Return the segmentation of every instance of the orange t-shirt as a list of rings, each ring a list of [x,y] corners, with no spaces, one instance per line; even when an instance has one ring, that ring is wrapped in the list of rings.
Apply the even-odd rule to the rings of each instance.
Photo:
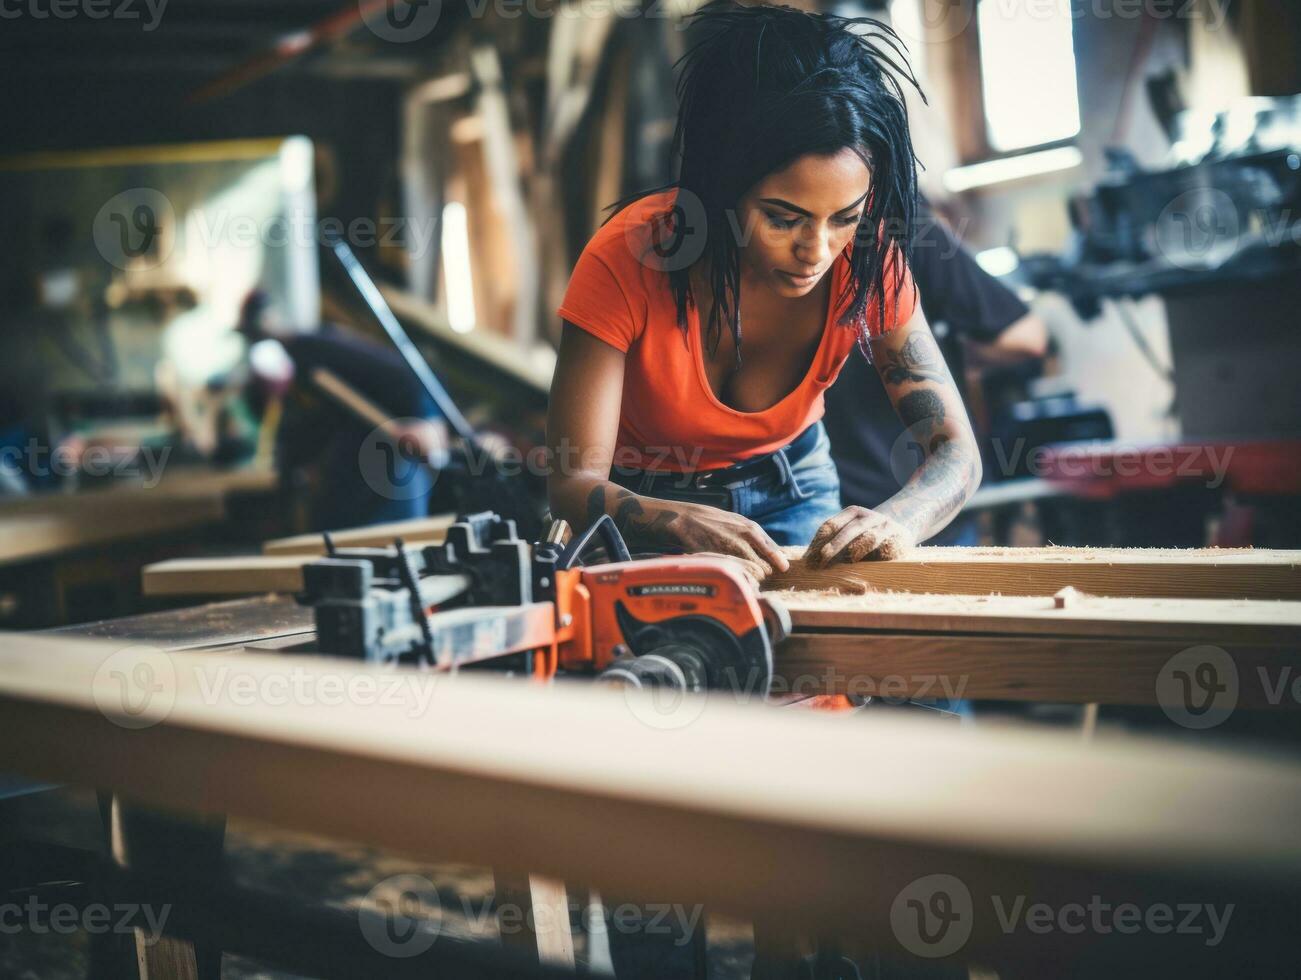
[[[834,382],[847,356],[856,348],[856,329],[836,322],[850,303],[844,292],[849,274],[849,245],[833,263],[830,306],[821,342],[803,381],[777,403],[760,412],[740,412],[717,400],[704,370],[698,308],[688,304],[686,332],[679,327],[667,271],[654,261],[641,261],[654,234],[651,217],[670,212],[677,192],[671,189],[640,199],[616,214],[598,230],[579,257],[557,315],[627,354],[615,462],[628,467],[676,472],[717,469],[781,448],[824,415],[823,392]],[[902,325],[912,314],[917,298],[911,275],[906,273],[897,305],[891,301],[887,287],[887,327]],[[871,334],[879,333],[875,305],[870,303],[866,315]]]

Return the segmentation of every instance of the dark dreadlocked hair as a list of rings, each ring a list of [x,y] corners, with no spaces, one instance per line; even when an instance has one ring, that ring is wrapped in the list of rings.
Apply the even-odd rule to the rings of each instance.
[[[678,181],[620,199],[606,220],[640,198],[671,188],[679,188],[663,254],[675,254],[686,235],[700,233],[683,214],[703,206],[704,244],[715,302],[705,334],[711,351],[716,351],[725,317],[740,361],[739,254],[735,233],[739,200],[759,181],[805,155],[831,155],[848,148],[859,154],[872,171],[869,194],[855,234],[847,292],[853,297],[840,324],[863,324],[857,339],[866,357],[866,309],[874,301],[880,329],[885,329],[886,291],[896,298],[904,280],[904,263],[886,261],[894,244],[906,261],[917,198],[916,167],[900,76],[921,93],[897,33],[874,18],[809,13],[786,5],[743,5],[732,0],[712,0],[690,16],[700,38],[673,67],[683,66],[677,85],[679,111],[672,149],[680,165]],[[688,304],[693,303],[688,268],[671,268],[668,273],[680,327],[686,329]],[[683,190],[695,196],[691,208],[683,208]]]

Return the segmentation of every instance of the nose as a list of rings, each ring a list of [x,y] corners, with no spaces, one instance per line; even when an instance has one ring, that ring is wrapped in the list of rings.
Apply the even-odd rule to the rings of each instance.
[[[821,223],[816,226],[812,226],[797,239],[796,246],[796,257],[804,266],[822,268],[829,259],[831,254],[830,241],[830,229],[828,223]]]

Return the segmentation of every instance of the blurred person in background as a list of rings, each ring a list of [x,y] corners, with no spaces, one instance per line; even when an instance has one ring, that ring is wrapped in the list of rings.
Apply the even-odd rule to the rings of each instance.
[[[435,484],[435,472],[425,461],[440,457],[448,442],[446,424],[438,408],[397,352],[334,323],[322,323],[316,331],[295,330],[276,313],[266,292],[255,290],[243,302],[238,329],[250,346],[250,363],[266,400],[283,403],[276,439],[278,469],[289,479],[294,472],[310,471],[313,486],[308,507],[311,530],[325,530],[422,517],[429,513],[429,499]],[[389,415],[401,436],[394,440],[354,414],[312,382],[313,371],[324,368]]]

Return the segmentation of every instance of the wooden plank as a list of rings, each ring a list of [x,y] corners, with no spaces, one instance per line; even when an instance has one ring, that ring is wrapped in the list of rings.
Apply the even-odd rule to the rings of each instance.
[[[1028,635],[1143,637],[1204,643],[1249,642],[1301,649],[1301,602],[1276,600],[1117,598],[1074,595],[1059,608],[1052,597],[995,595],[943,595],[877,592],[859,595],[789,591],[768,593],[787,607],[796,631],[839,629]]]
[[[218,522],[225,517],[225,497],[230,493],[267,491],[275,487],[275,473],[251,469],[224,472],[192,467],[170,472],[154,486],[129,484],[73,494],[47,493],[5,500],[0,506],[0,564],[28,561],[128,539],[152,537]]]
[[[146,596],[175,595],[256,595],[266,593],[295,593],[303,590],[303,566],[318,556],[274,555],[262,555],[168,560],[148,565],[142,570],[142,589]]]
[[[547,394],[555,364],[555,350],[541,342],[527,348],[490,330],[479,330],[463,333],[455,331],[433,306],[404,291],[385,285],[380,290],[387,303],[401,320],[450,347],[482,362],[540,394]]]
[[[890,698],[965,698],[1168,706],[1177,711],[1182,693],[1176,670],[1188,673],[1177,654],[1194,664],[1205,660],[1235,678],[1231,704],[1235,708],[1296,710],[1301,706],[1292,685],[1301,678],[1301,647],[1251,643],[1211,644],[1209,648],[1184,640],[1047,636],[986,636],[875,632],[846,634],[795,633],[780,644],[776,654],[775,693],[875,695]]]
[[[375,428],[383,430],[390,438],[396,439],[400,438],[401,432],[400,427],[390,415],[333,372],[325,368],[316,368],[311,375],[312,382],[361,420]]]
[[[116,495],[99,500],[97,494],[71,495],[42,500],[40,507],[24,506],[18,514],[0,510],[0,565],[34,560],[104,544],[132,539],[152,537],[220,521],[225,513],[222,501],[214,498],[181,499],[149,498],[147,491],[140,491],[138,496],[127,497]]]
[[[338,547],[385,547],[393,544],[395,539],[401,537],[407,544],[420,545],[440,542],[444,539],[446,530],[455,520],[455,515],[443,514],[332,531],[331,536]],[[325,555],[324,540],[319,532],[266,541],[263,546],[264,555]]]
[[[1099,596],[1301,600],[1301,552],[1253,549],[958,548],[919,547],[903,558],[890,561],[841,562],[814,570],[803,563],[803,548],[786,548],[791,568],[766,580],[766,589],[923,592],[927,593],[1051,595],[1068,586]]]
[[[1041,966],[1101,957],[1213,975],[1232,965],[1241,974],[1293,955],[1289,922],[1301,894],[1301,767],[1287,759],[1136,738],[1081,744],[1076,734],[989,728],[966,730],[895,716],[839,718],[728,703],[726,698],[686,698],[673,713],[647,693],[574,684],[550,687],[486,676],[443,677],[308,657],[187,655],[12,634],[0,637],[0,767],[29,777],[100,786],[182,812],[225,813],[410,853],[589,883],[607,894],[697,902],[783,930],[852,938],[886,953],[917,951],[891,914],[936,874],[959,883],[964,922],[960,957],[988,964],[1021,960]],[[1232,927],[1211,947],[1203,934],[1007,929],[994,912],[1023,903],[1235,902]]]

